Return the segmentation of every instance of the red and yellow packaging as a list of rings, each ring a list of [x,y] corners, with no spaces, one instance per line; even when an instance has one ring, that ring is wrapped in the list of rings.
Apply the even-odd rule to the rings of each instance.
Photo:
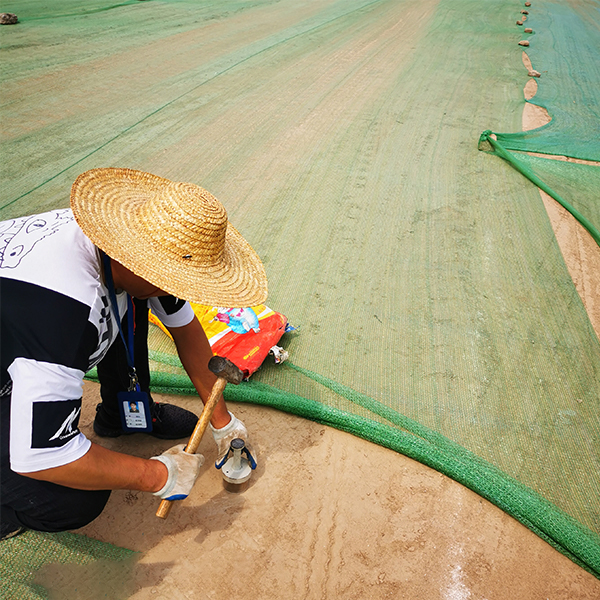
[[[229,359],[244,372],[245,379],[250,377],[260,366],[268,354],[271,348],[277,344],[288,326],[287,318],[283,315],[274,311],[265,305],[245,308],[233,308],[209,307],[191,303],[193,309],[205,332],[214,353]],[[149,321],[158,326],[168,335],[168,331],[154,314],[149,312]]]

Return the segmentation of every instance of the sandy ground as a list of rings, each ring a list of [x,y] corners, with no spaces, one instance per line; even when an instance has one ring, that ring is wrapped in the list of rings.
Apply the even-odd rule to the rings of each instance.
[[[80,533],[141,552],[139,559],[124,572],[107,565],[90,567],[49,567],[40,580],[56,590],[70,590],[63,597],[72,599],[76,587],[81,598],[188,599],[349,599],[405,598],[458,600],[475,599],[593,599],[600,597],[600,582],[496,507],[454,481],[406,457],[350,435],[279,411],[250,405],[229,406],[246,423],[259,450],[260,464],[244,494],[232,494],[224,490],[220,474],[212,465],[217,451],[210,436],[203,439],[200,449],[207,459],[191,497],[174,506],[166,522],[154,516],[160,502],[150,494],[115,491],[104,513]],[[101,442],[111,448],[144,456],[156,454],[172,445],[141,435]],[[86,382],[82,431],[94,439],[91,422],[100,386]],[[172,396],[164,399],[198,411],[198,399]]]
[[[260,464],[244,494],[230,494],[223,489],[220,473],[214,469],[215,447],[208,435],[199,449],[208,458],[191,497],[175,506],[166,522],[154,516],[159,501],[149,494],[115,491],[102,516],[80,532],[91,537],[141,552],[132,564],[83,567],[49,566],[38,579],[53,590],[56,598],[212,599],[353,599],[405,598],[459,600],[492,599],[580,600],[600,598],[600,582],[493,505],[452,480],[408,458],[339,431],[270,409],[247,405],[231,405],[232,410],[245,421],[259,450]],[[544,197],[562,252],[597,333],[600,333],[600,251],[589,235],[552,199]],[[124,452],[146,456],[157,455],[172,444],[138,435],[111,441],[102,440],[103,445]],[[96,442],[91,425],[98,396],[98,385],[86,383],[81,430]],[[536,127],[549,117],[527,104],[524,113],[524,130]],[[200,412],[199,402],[192,398],[156,397]],[[533,78],[525,91],[526,98],[536,91]]]

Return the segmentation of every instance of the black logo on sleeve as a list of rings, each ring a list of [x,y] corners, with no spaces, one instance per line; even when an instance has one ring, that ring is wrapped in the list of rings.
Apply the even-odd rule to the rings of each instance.
[[[173,296],[162,296],[157,298],[163,309],[167,315],[172,315],[179,311],[186,303],[186,301],[177,298]]]
[[[78,427],[82,403],[81,399],[75,400],[48,402],[34,402],[33,409],[32,448],[44,448],[59,447],[64,445],[80,433]]]

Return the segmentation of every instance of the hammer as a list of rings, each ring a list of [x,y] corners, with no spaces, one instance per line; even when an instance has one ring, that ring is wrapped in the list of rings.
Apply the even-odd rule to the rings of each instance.
[[[205,405],[200,417],[184,450],[184,452],[192,454],[196,453],[205,431],[212,417],[212,415],[220,397],[227,383],[231,383],[237,385],[243,380],[243,372],[233,363],[224,357],[214,356],[209,360],[208,367],[211,372],[218,377],[212,389],[208,400]],[[166,519],[171,509],[172,501],[166,500],[162,500],[156,514],[158,518]]]

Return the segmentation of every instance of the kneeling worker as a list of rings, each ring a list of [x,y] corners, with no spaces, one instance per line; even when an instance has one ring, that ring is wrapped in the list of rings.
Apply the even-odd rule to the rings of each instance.
[[[207,366],[212,353],[208,340],[188,301],[217,306],[246,307],[265,302],[268,284],[261,260],[241,235],[229,224],[224,208],[211,194],[196,185],[173,182],[150,174],[126,169],[94,169],[79,176],[71,189],[71,208],[0,222],[1,332],[0,349],[1,540],[27,529],[55,532],[83,527],[103,511],[112,489],[148,491],[166,500],[187,497],[198,475],[203,456],[183,453],[183,444],[149,460],[115,452],[91,442],[78,430],[84,374],[97,364],[102,402],[97,408],[93,429],[99,437],[113,437],[141,430],[162,439],[188,438],[197,423],[196,415],[174,405],[154,403],[150,394],[147,339],[148,305],[171,332],[182,363],[204,403],[216,379]],[[210,422],[220,461],[233,438],[249,439],[244,424],[232,415],[221,398]]]

